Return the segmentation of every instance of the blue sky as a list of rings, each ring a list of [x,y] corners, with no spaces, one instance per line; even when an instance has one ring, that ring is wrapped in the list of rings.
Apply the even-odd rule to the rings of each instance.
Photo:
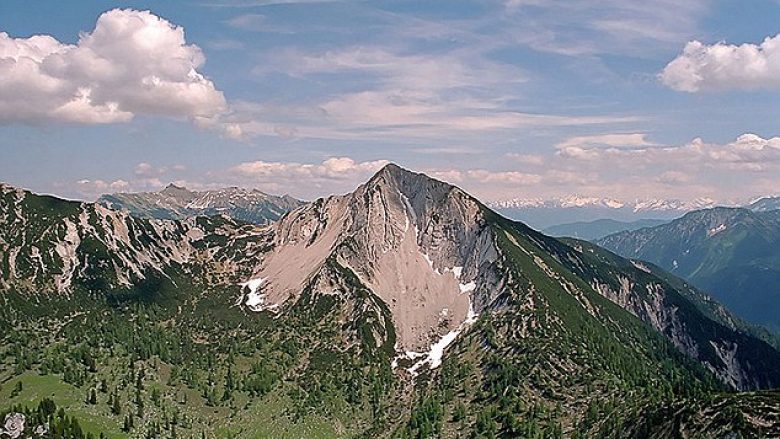
[[[777,1],[631,0],[390,1],[222,0],[148,2],[2,1],[0,8],[0,78],[0,180],[37,191],[91,200],[102,192],[156,190],[172,181],[195,189],[236,185],[307,198],[348,191],[389,160],[450,181],[486,200],[584,195],[623,199],[708,197],[724,201],[777,193],[780,182],[780,99],[780,5]]]

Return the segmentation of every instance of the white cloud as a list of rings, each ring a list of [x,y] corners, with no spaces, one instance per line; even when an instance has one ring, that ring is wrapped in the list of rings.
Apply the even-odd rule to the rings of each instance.
[[[612,197],[624,200],[640,198],[690,198],[707,197],[724,201],[743,198],[747,192],[758,195],[776,192],[780,182],[780,137],[764,138],[754,134],[745,134],[726,144],[709,143],[698,138],[682,145],[658,145],[648,140],[645,134],[637,133],[629,134],[619,133],[573,137],[559,142],[554,155],[545,156],[542,165],[537,165],[537,156],[518,153],[509,157],[519,157],[518,164],[504,163],[501,169],[431,169],[431,175],[461,186],[468,191],[486,200],[513,198],[561,197],[573,194],[596,197]]]
[[[543,165],[545,163],[545,159],[544,155],[534,154],[510,153],[505,156],[513,161],[524,165],[539,166]]]
[[[180,173],[186,170],[186,166],[180,164],[169,166],[155,166],[146,162],[142,162],[137,164],[133,171],[134,175],[138,177],[145,177],[149,178],[154,177],[159,177],[176,173]]]
[[[121,190],[127,188],[129,184],[127,181],[119,179],[111,182],[108,182],[100,179],[92,180],[86,179],[82,179],[77,182],[80,186],[101,190],[105,190],[109,189],[114,190]]]
[[[295,162],[276,162],[256,161],[242,163],[232,168],[233,172],[245,176],[257,179],[275,178],[279,177],[286,178],[297,178],[301,177],[325,179],[346,179],[356,174],[363,174],[376,172],[389,162],[382,160],[362,162],[356,162],[352,159],[347,157],[334,157],[325,160],[319,164],[303,164]]]
[[[736,90],[780,90],[780,35],[765,39],[760,45],[752,44],[732,45],[721,42],[713,45],[707,45],[697,41],[690,41],[679,56],[669,63],[659,75],[660,82],[675,90],[693,93],[698,92]]]
[[[619,148],[628,149],[640,147],[652,146],[653,144],[646,140],[646,134],[642,133],[622,133],[618,134],[608,134],[571,137],[556,145],[558,155],[574,158],[585,159],[594,157],[605,148]]]
[[[197,71],[206,60],[198,46],[185,44],[184,29],[146,11],[113,9],[100,15],[92,33],[82,33],[76,45],[64,44],[49,36],[39,35],[27,38],[13,38],[5,33],[0,33],[0,111],[0,122],[19,122],[32,123],[54,121],[88,124],[127,122],[137,115],[151,115],[190,119],[200,126],[219,128],[219,119],[229,110],[225,98],[212,82]]]
[[[290,193],[301,198],[312,198],[329,194],[350,191],[390,162],[386,160],[378,160],[358,162],[348,157],[332,157],[316,164],[310,164],[295,162],[270,162],[261,160],[241,163],[229,169],[223,174],[215,177],[241,186],[254,187],[272,193]]]
[[[780,137],[766,139],[754,134],[743,134],[734,141],[723,145],[707,143],[698,137],[685,145],[667,146],[654,145],[645,141],[644,137],[629,137],[624,140],[634,140],[633,143],[578,143],[575,138],[561,143],[558,148],[558,157],[575,160],[582,165],[586,160],[618,167],[631,166],[635,168],[653,166],[696,168],[704,166],[751,171],[763,171],[777,168],[780,163]]]
[[[463,87],[473,88],[502,83],[523,82],[522,71],[511,66],[490,61],[473,52],[461,53],[456,51],[442,54],[434,53],[411,54],[373,46],[358,46],[316,54],[307,54],[291,51],[281,54],[277,62],[284,66],[285,72],[295,75],[356,71],[370,73],[378,76],[381,84],[390,89],[431,91]]]
[[[574,194],[587,197],[609,197],[621,200],[647,199],[651,198],[692,199],[703,197],[724,201],[739,199],[747,195],[762,195],[775,193],[780,185],[780,137],[764,138],[754,134],[745,134],[726,144],[709,143],[698,138],[682,145],[658,145],[651,142],[642,134],[613,133],[593,136],[577,136],[559,142],[560,147],[550,154],[511,154],[496,168],[460,166],[419,169],[433,177],[457,185],[483,200],[562,197]],[[96,196],[102,193],[120,191],[158,190],[166,183],[172,180],[191,189],[213,189],[232,185],[259,189],[269,193],[281,194],[286,193],[305,199],[352,191],[385,165],[388,160],[371,160],[361,161],[348,157],[332,157],[316,163],[259,160],[243,162],[229,168],[208,172],[190,179],[182,178],[184,169],[176,166],[157,166],[140,162],[127,180],[83,180],[67,188],[83,195]],[[571,148],[579,148],[579,154],[570,154]]]
[[[651,53],[688,39],[697,34],[699,21],[706,13],[709,4],[708,0],[659,0],[651,2],[639,0],[506,0],[504,4],[508,22],[517,24],[506,33],[517,43],[528,46],[536,50],[576,57],[615,53],[630,54],[634,56],[647,56]]]
[[[266,24],[266,17],[261,14],[248,13],[236,16],[226,21],[226,24],[233,28],[248,31],[260,31]]]
[[[123,179],[119,179],[111,181],[107,181],[102,179],[83,179],[71,184],[55,184],[56,187],[63,188],[87,199],[92,200],[103,194],[110,192],[118,192],[125,191],[131,188],[131,183]]]

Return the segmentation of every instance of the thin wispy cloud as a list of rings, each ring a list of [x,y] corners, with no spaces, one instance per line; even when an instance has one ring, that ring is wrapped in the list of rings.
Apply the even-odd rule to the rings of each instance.
[[[705,0],[682,1],[678,0],[666,0],[651,2],[636,0],[600,0],[596,1],[580,0],[571,1],[553,0],[510,0],[506,3],[507,21],[519,24],[506,32],[519,44],[526,45],[536,50],[570,56],[596,55],[632,51],[634,56],[648,56],[644,52],[657,50],[690,38],[699,32],[699,21],[709,8],[709,2]]]
[[[266,15],[250,13],[236,16],[225,21],[228,26],[238,29],[248,31],[259,31],[263,29],[263,27],[267,25]]]

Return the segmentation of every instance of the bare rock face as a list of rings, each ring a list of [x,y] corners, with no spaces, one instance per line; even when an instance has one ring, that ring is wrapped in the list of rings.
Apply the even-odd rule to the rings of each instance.
[[[481,310],[473,298],[479,291],[492,285],[496,276],[491,269],[498,256],[491,229],[486,226],[483,208],[478,202],[457,188],[422,175],[406,171],[390,164],[351,194],[322,199],[291,212],[275,226],[274,249],[263,258],[255,277],[263,280],[262,287],[263,303],[268,307],[278,307],[299,294],[309,279],[318,274],[330,257],[354,273],[362,283],[387,304],[393,316],[401,351],[424,351],[444,334],[454,331],[470,316]]]

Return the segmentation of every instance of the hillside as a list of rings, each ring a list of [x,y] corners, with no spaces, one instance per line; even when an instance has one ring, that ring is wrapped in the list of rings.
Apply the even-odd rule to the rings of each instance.
[[[599,239],[609,235],[625,231],[631,231],[664,224],[668,221],[657,219],[642,219],[629,222],[619,221],[608,219],[599,219],[593,221],[569,223],[552,226],[543,230],[543,233],[555,237],[572,237],[591,241]]]
[[[739,316],[751,322],[768,326],[776,330],[780,328],[780,249],[780,211],[757,212],[746,209],[717,208],[692,212],[677,220],[657,227],[612,235],[599,240],[598,244],[624,256],[651,262],[679,277],[685,278],[723,303]]]
[[[763,407],[739,405],[750,396],[723,392],[780,387],[780,352],[739,325],[726,313],[712,314],[699,297],[685,292],[631,262],[582,243],[558,241],[498,215],[456,187],[389,165],[350,194],[325,198],[297,208],[277,222],[261,228],[221,217],[178,220],[142,219],[87,203],[72,203],[3,186],[1,213],[3,262],[0,266],[3,336],[0,398],[24,413],[46,396],[95,435],[262,437],[512,437],[643,437],[648,430],[660,435],[668,427],[651,414],[728,396],[736,409],[707,411],[701,417],[722,419],[706,432],[771,432],[751,410],[770,417],[780,404],[775,394],[762,394]]]

